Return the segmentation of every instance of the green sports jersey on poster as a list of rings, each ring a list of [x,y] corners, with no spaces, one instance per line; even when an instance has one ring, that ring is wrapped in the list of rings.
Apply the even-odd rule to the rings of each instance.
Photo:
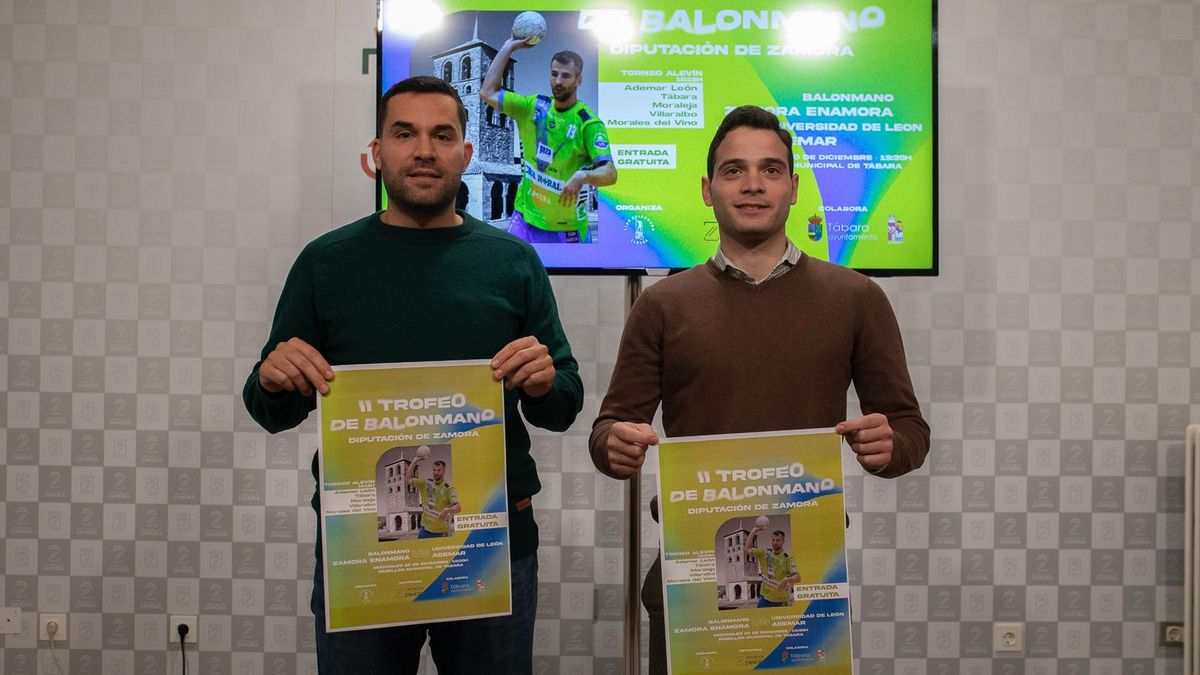
[[[757,560],[762,574],[761,596],[769,602],[787,602],[791,599],[788,591],[780,587],[783,580],[797,573],[797,566],[793,557],[786,553],[775,554],[772,550],[756,548],[751,550],[752,557]]]
[[[585,206],[578,203],[559,205],[559,196],[564,186],[574,173],[580,169],[612,161],[612,153],[603,122],[581,101],[565,111],[556,110],[552,99],[545,96],[525,96],[503,89],[500,93],[501,110],[515,120],[523,148],[523,176],[515,201],[515,209],[521,213],[527,223],[542,230],[563,232],[587,230],[587,212]]]
[[[423,511],[421,519],[421,526],[430,533],[439,534],[449,532],[449,522],[439,517],[442,511],[458,501],[457,494],[453,486],[446,482],[436,483],[432,480],[415,478],[410,483],[418,490]]]

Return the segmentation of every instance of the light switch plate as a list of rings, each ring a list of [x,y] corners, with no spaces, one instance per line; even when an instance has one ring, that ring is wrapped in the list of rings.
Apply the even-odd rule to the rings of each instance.
[[[21,608],[17,607],[0,607],[0,634],[20,634],[22,631],[21,616]]]

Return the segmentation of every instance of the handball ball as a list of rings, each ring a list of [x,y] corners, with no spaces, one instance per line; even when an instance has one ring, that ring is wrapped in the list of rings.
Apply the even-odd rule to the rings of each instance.
[[[761,527],[765,527],[769,526],[770,521],[767,516],[758,516],[755,522],[756,526]]]
[[[431,453],[431,448],[426,445],[421,445],[417,450],[417,456],[424,458],[429,457]]]
[[[512,29],[512,36],[517,39],[524,39],[531,45],[535,44],[543,38],[547,31],[547,25],[543,16],[535,11],[524,11],[515,18]]]

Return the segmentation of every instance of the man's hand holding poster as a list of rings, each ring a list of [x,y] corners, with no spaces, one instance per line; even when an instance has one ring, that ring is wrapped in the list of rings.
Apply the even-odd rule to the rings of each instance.
[[[831,430],[814,430],[667,439],[660,444],[659,473],[663,579],[666,610],[669,666],[672,673],[731,673],[768,669],[785,669],[814,674],[848,674],[852,672],[849,591],[845,551],[845,513],[839,436]]]
[[[328,630],[333,631],[500,615],[511,613],[502,385],[494,380],[488,361],[473,361],[336,367],[329,395],[317,398],[322,438],[319,452],[321,519]]]

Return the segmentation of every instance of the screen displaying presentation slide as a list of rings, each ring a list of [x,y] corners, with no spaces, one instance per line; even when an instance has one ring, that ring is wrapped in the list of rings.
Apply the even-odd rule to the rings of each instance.
[[[787,222],[788,237],[806,254],[870,274],[936,275],[937,259],[935,8],[932,0],[834,0],[816,3],[775,0],[744,2],[630,0],[607,4],[569,0],[508,2],[504,0],[382,0],[380,15],[380,91],[411,75],[434,75],[456,87],[467,109],[466,138],[475,148],[457,197],[458,207],[531,243],[551,272],[594,273],[686,268],[703,262],[715,252],[720,233],[713,209],[703,203],[701,185],[714,132],[729,110],[745,104],[771,111],[790,132],[798,193]]]

